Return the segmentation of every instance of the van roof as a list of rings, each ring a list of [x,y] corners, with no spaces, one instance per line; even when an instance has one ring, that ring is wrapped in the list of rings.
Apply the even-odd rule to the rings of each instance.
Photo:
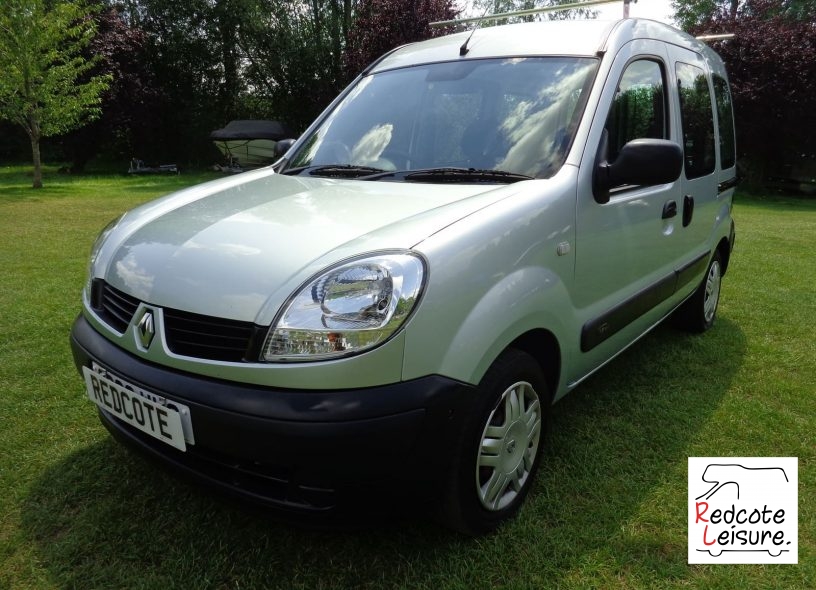
[[[646,19],[622,19],[618,20],[560,20],[524,23],[481,28],[411,44],[398,48],[375,64],[371,71],[380,71],[413,65],[462,59],[553,55],[596,56],[599,52],[616,51],[624,44],[634,39],[657,39],[693,50],[710,59],[716,54],[707,46],[693,37],[666,24]],[[467,55],[460,59],[459,49],[470,36]]]

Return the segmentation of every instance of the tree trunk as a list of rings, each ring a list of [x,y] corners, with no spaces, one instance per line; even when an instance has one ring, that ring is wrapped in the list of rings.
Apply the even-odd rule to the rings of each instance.
[[[316,39],[320,39],[322,30],[321,15],[320,11],[321,7],[319,0],[311,0],[312,6],[312,16],[315,29],[314,33]]]
[[[348,37],[351,25],[352,19],[352,0],[343,0],[343,33],[344,47],[348,42]]]
[[[339,80],[341,76],[343,37],[343,13],[340,4],[340,0],[330,0],[330,7],[331,17],[330,26],[330,30],[332,49],[332,58],[331,60],[332,74],[334,80]]]
[[[222,0],[216,7],[217,23],[220,35],[222,59],[224,74],[224,82],[222,88],[222,116],[225,121],[234,117],[239,95],[239,85],[238,68],[236,6],[228,0]]]
[[[39,138],[35,139],[31,139],[33,162],[34,169],[33,172],[33,188],[38,189],[42,188],[42,174],[40,154]]]
[[[33,166],[33,188],[38,189],[42,188],[42,174],[40,150],[40,140],[41,138],[39,122],[33,117],[29,117],[27,132],[30,138],[32,150]]]

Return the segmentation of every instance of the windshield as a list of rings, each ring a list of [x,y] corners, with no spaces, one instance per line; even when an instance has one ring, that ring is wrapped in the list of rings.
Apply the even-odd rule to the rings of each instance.
[[[571,143],[598,61],[592,58],[558,57],[491,59],[438,63],[386,71],[364,77],[313,133],[306,138],[283,172],[334,175],[341,168],[355,173],[344,175],[361,177],[379,172],[469,168],[478,171],[501,171],[520,177],[546,178],[556,173],[563,163]]]

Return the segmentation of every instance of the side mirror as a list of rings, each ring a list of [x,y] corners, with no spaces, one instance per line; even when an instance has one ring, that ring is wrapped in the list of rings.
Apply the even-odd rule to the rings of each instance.
[[[285,155],[286,153],[296,141],[296,139],[284,139],[276,142],[274,150],[276,158],[279,158]]]
[[[596,202],[603,204],[608,202],[610,189],[626,185],[637,185],[646,186],[674,182],[679,178],[683,164],[683,152],[679,145],[671,141],[659,139],[639,139],[633,140],[624,145],[615,161],[611,163],[607,162],[608,134],[604,131],[593,175],[593,192]]]

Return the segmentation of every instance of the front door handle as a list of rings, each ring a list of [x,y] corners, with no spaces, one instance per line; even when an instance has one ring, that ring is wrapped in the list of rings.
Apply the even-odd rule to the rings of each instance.
[[[672,200],[665,203],[662,212],[662,219],[668,219],[673,217],[677,215],[677,206],[676,202]]]

